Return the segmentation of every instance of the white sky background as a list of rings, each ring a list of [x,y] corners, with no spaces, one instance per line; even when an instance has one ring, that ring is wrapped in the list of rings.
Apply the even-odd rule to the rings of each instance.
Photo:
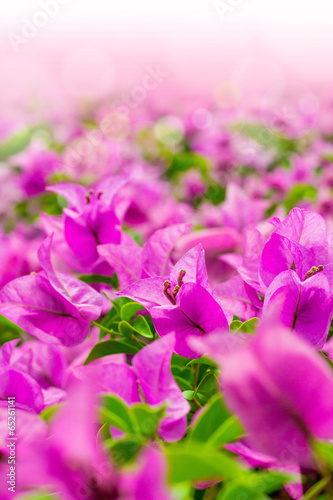
[[[140,58],[144,48],[165,56],[178,68],[186,84],[193,80],[193,75],[214,74],[221,61],[228,60],[231,65],[236,61],[240,72],[245,71],[243,80],[247,81],[247,74],[259,73],[259,80],[267,76],[260,74],[261,62],[251,62],[248,70],[243,70],[250,57],[265,58],[264,64],[266,73],[272,78],[274,61],[283,59],[289,68],[295,68],[306,78],[315,78],[319,81],[333,81],[332,49],[333,45],[333,0],[58,0],[64,4],[59,7],[59,11],[20,52],[20,57],[28,59],[31,52],[44,50],[48,42],[60,47],[63,41],[67,52],[83,47],[91,48],[99,42],[101,47],[111,46],[115,53],[127,48],[126,63],[134,65]],[[8,42],[8,34],[12,32],[19,34],[25,19],[31,19],[41,9],[40,4],[49,0],[0,0],[0,50],[3,45],[12,61],[15,56]],[[222,21],[217,12],[216,1],[231,6]]]
[[[214,6],[214,0],[68,0],[64,0],[59,17],[52,27],[52,31],[60,31],[67,27],[75,27],[94,26],[95,28],[115,26],[143,28],[145,26],[170,26],[195,27],[199,25],[204,29],[212,29],[221,30],[221,25],[213,26],[217,16]],[[314,28],[328,32],[333,24],[333,3],[329,0],[224,0],[225,4],[235,5],[232,12],[226,15],[227,22],[239,26],[260,26],[268,32],[272,28],[277,28],[282,31],[287,28],[309,30],[313,32]],[[0,0],[0,16],[2,28],[7,28],[18,24],[24,17],[28,17],[40,8],[40,4],[44,0]]]

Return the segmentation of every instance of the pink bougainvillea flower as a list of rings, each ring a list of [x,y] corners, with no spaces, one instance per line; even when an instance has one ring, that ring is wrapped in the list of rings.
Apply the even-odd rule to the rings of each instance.
[[[286,219],[282,223],[277,219],[273,221],[277,227],[264,247],[262,252],[260,264],[260,277],[264,285],[268,287],[276,276],[280,273],[292,268],[303,282],[306,274],[312,266],[316,266],[328,264],[328,238],[324,219],[318,214],[301,209],[296,208],[291,211]]]
[[[44,270],[42,274],[25,276],[12,281],[5,286],[0,293],[0,313],[34,336],[45,342],[54,343],[60,343],[67,346],[71,346],[81,343],[87,336],[90,330],[90,322],[98,318],[101,311],[101,296],[88,285],[81,281],[61,273],[56,273],[51,263],[50,252],[52,238],[48,238],[41,247],[39,253],[40,262]]]
[[[0,231],[0,288],[13,279],[23,275],[38,271],[40,268],[36,256],[36,252],[43,239],[40,240],[37,234],[23,226],[18,226],[15,231],[9,234],[4,234]],[[24,252],[21,251],[24,246]]]
[[[0,365],[3,364],[32,377],[40,386],[43,394],[45,406],[58,403],[66,397],[65,387],[68,376],[68,363],[63,351],[57,346],[37,341],[28,341],[15,348],[18,341],[15,340],[4,344],[0,351]]]
[[[236,229],[227,227],[217,228],[208,228],[187,234],[180,239],[176,246],[176,255],[179,257],[192,248],[200,243],[203,247],[205,252],[207,270],[210,282],[213,286],[222,282],[232,276],[235,272],[230,265],[228,261],[223,259],[225,252],[237,251],[241,248],[242,242],[242,238],[240,234]]]
[[[39,143],[35,142],[30,145],[29,149],[11,159],[12,161],[14,160],[16,165],[20,165],[22,172],[20,178],[20,184],[22,189],[26,194],[28,196],[34,196],[44,192],[47,184],[47,178],[50,174],[54,173],[59,169],[60,159],[55,152],[44,149]]]
[[[178,239],[189,231],[191,226],[190,224],[178,224],[158,230],[150,236],[142,248],[127,234],[123,233],[120,245],[111,244],[99,245],[98,248],[99,255],[104,258],[117,274],[121,288],[127,286],[141,278],[157,276],[164,276],[169,274],[172,268],[172,264],[171,255]]]
[[[68,402],[56,415],[51,424],[46,459],[48,467],[48,473],[53,479],[53,483],[66,498],[78,500],[94,500],[98,498],[117,498],[118,484],[118,477],[112,466],[97,437],[97,401],[94,389],[94,380],[92,379],[82,382],[74,381],[68,389]]]
[[[83,282],[64,273],[56,271],[51,260],[52,235],[44,241],[38,251],[38,255],[39,261],[52,287],[64,298],[69,302],[73,304],[83,318],[88,321],[92,321],[98,318],[101,312],[101,299],[100,294],[96,292],[93,288]]]
[[[166,417],[162,419],[161,423],[158,430],[161,437],[167,441],[171,442],[180,440],[184,435],[186,431],[187,423],[186,415],[191,410],[189,404],[182,394],[181,390],[174,379],[171,373],[170,363],[175,346],[175,334],[170,334],[160,339],[145,347],[135,355],[132,362],[134,369],[147,402],[152,405],[158,405],[166,402]]]
[[[15,486],[14,490],[27,493],[31,492],[33,488],[39,485],[42,487],[49,483],[50,479],[47,474],[45,456],[44,457],[45,440],[47,437],[47,424],[35,413],[31,411],[26,411],[19,407],[17,402],[15,410],[15,414],[17,425],[15,430],[16,458],[15,462],[16,470],[20,472],[15,475]],[[17,496],[12,490],[9,490],[10,484],[6,482],[10,479],[8,475],[10,470],[9,458],[10,448],[6,445],[11,444],[8,427],[8,405],[7,401],[0,401],[0,497],[4,500],[11,499]]]
[[[246,194],[243,188],[234,183],[229,183],[227,188],[226,199],[222,206],[222,218],[224,226],[231,227],[240,230],[245,229],[248,225],[252,225],[264,219],[265,210],[269,207],[269,201],[260,199],[252,199]]]
[[[214,292],[216,296],[216,299],[222,307],[224,311],[232,315],[236,315],[240,320],[245,321],[259,315],[259,309],[255,307],[246,291],[245,284],[240,275],[232,278],[224,283],[222,283],[214,288]]]
[[[332,311],[333,299],[328,280],[322,272],[317,272],[312,276],[308,277],[305,281],[301,281],[295,271],[289,270],[281,273],[275,278],[266,292],[263,312],[264,316],[270,313],[273,306],[280,320],[283,325],[290,328],[309,342],[318,350],[322,348],[326,340],[332,318]]]
[[[200,336],[204,336],[218,330],[228,330],[228,321],[220,305],[204,287],[195,283],[186,283],[180,289],[176,304],[171,304],[167,306],[157,307],[150,309],[150,313],[156,329],[160,336],[167,335],[168,333],[175,332],[176,338],[175,352],[183,356],[190,358],[194,358],[199,357],[198,353],[191,348],[188,343],[188,338],[193,335]]]
[[[95,393],[112,393],[117,395],[129,404],[140,402],[140,398],[137,378],[135,372],[132,367],[128,365],[125,361],[116,363],[111,359],[107,362],[100,362],[98,363],[94,362],[86,366],[79,366],[74,371],[74,375],[79,379],[84,380],[88,377],[94,377],[95,383]]]
[[[124,179],[115,177],[101,183],[94,189],[88,190],[79,185],[63,184],[49,187],[48,190],[55,192],[69,200],[69,207],[63,210],[63,224],[64,238],[71,250],[75,255],[80,264],[88,268],[96,265],[99,259],[97,248],[98,244],[114,243],[119,244],[121,238],[120,223],[114,209],[113,202],[114,195],[121,186],[125,183]]]
[[[180,238],[189,233],[192,224],[176,224],[156,231],[153,235],[149,237],[143,248],[142,261],[143,273],[142,277],[155,276],[167,276],[171,273],[173,265],[172,260],[172,254],[176,245]]]
[[[44,399],[41,386],[29,375],[25,373],[16,370],[7,365],[0,366],[0,399],[5,399],[6,401],[8,397],[14,397],[20,408],[38,413],[44,409]]]
[[[176,332],[176,340],[175,351],[179,354],[186,357],[197,357],[197,353],[188,345],[187,338],[192,335],[205,335],[219,329],[228,329],[228,322],[222,309],[213,296],[208,280],[203,249],[201,245],[197,245],[183,256],[175,265],[171,271],[169,281],[162,277],[141,279],[118,294],[131,298],[144,306],[150,313],[156,329],[160,336],[166,335],[172,332]]]
[[[214,289],[217,296],[222,295],[232,309],[230,311],[245,320],[258,315],[258,309],[262,309],[265,289],[262,285],[259,278],[259,268],[261,253],[266,241],[265,237],[254,227],[248,226],[245,231],[244,242],[244,252],[242,256],[238,254],[226,254],[219,257],[224,261],[231,265],[239,273],[240,277],[234,277],[226,282],[219,285]],[[245,303],[241,307],[241,301],[245,301]],[[223,307],[223,302],[220,302]]]
[[[158,432],[165,441],[179,441],[185,433],[187,424],[186,415],[190,409],[189,403],[184,397],[171,372],[170,364],[175,345],[175,334],[170,334],[146,346],[133,357],[132,367],[124,363],[108,363],[98,364],[92,363],[75,370],[75,376],[84,381],[90,378],[95,379],[95,393],[113,393],[120,397],[128,404],[133,404],[141,401],[140,393],[145,401],[152,405],[159,405],[166,404],[166,416],[162,420]],[[111,434],[117,437],[120,433]]]
[[[121,498],[132,500],[175,500],[174,496],[168,491],[167,482],[167,462],[161,450],[155,445],[149,445],[140,454],[137,465],[134,471],[124,472],[121,478]]]
[[[312,439],[329,440],[333,439],[333,375],[326,361],[321,358],[308,343],[281,327],[271,321],[264,323],[252,342],[228,352],[218,352],[218,343],[212,337],[192,340],[197,348],[221,364],[221,382],[226,402],[234,413],[238,415],[247,433],[247,440],[250,446],[262,453],[275,457],[279,462],[287,464],[297,463],[305,467],[316,467],[311,448]],[[316,404],[313,404],[313,394],[316,394]]]
[[[280,471],[290,473],[294,476],[296,476],[296,481],[285,484],[285,489],[294,500],[299,500],[303,498],[303,488],[300,468],[297,462],[288,464],[278,462],[275,457],[272,457],[257,451],[252,448],[243,440],[225,446],[225,448],[240,456],[246,464],[252,468],[257,467],[265,469],[280,470]]]

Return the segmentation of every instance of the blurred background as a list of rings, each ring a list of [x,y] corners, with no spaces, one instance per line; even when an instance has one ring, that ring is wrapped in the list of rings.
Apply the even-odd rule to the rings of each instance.
[[[18,104],[20,94],[35,94],[57,100],[57,95],[89,99],[103,98],[125,85],[132,86],[141,79],[147,65],[160,65],[161,69],[171,75],[173,84],[192,92],[203,92],[213,95],[221,85],[230,84],[240,100],[252,93],[263,95],[273,86],[288,79],[310,87],[316,93],[329,88],[333,80],[333,68],[330,62],[330,51],[332,44],[332,32],[333,4],[324,0],[172,0],[165,1],[141,0],[110,1],[105,0],[12,0],[0,2],[1,36],[0,46],[1,66],[1,102],[4,107],[15,100]]]

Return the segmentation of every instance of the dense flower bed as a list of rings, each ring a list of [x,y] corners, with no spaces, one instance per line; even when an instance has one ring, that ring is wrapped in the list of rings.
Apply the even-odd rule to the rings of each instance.
[[[299,110],[292,117],[251,110],[239,121],[235,109],[201,108],[185,103],[183,109],[162,111],[143,105],[134,113],[104,103],[70,114],[65,121],[50,116],[48,122],[26,117],[0,123],[1,198],[0,321],[0,498],[41,499],[208,500],[333,499],[333,350],[331,325],[333,308],[333,145],[330,113],[320,122],[317,114]]]

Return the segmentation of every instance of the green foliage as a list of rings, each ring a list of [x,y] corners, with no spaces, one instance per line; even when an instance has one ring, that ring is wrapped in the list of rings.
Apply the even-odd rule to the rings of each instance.
[[[216,500],[233,500],[240,497],[243,500],[258,500],[269,499],[266,495],[280,490],[284,484],[293,479],[291,475],[272,471],[264,471],[260,472],[244,474],[232,480],[223,487]]]
[[[185,151],[173,155],[170,159],[170,165],[165,174],[169,177],[173,177],[185,172],[193,168],[199,170],[203,175],[207,175],[209,171],[210,167],[210,163],[208,159],[194,152],[189,152]]]
[[[0,315],[0,345],[2,345],[7,342],[15,339],[19,339],[20,338],[20,334],[22,331],[17,325],[13,323],[2,315]]]
[[[305,201],[315,201],[317,197],[317,189],[311,185],[307,185],[299,184],[293,186],[290,191],[287,195],[284,201],[284,205],[288,214],[293,208],[298,206],[300,202]]]
[[[48,422],[52,419],[54,415],[54,414],[64,405],[60,403],[48,407],[43,410],[40,414],[40,416],[44,421]]]
[[[106,284],[114,288],[118,288],[119,284],[118,279],[115,273],[111,276],[107,276],[98,274],[80,275],[78,279],[88,284],[95,284],[99,283],[102,284]]]
[[[190,441],[189,442],[172,445],[166,448],[166,452],[169,463],[169,478],[172,483],[176,483],[186,481],[215,480],[220,480],[224,479],[231,480],[242,474],[244,469],[225,453],[216,450],[208,446],[203,447],[201,443]]]
[[[132,342],[128,339],[119,339],[117,340],[108,340],[100,342],[94,345],[83,365],[86,365],[97,359],[110,355],[123,353],[126,354],[136,354],[139,350],[139,346],[134,342]]]
[[[30,143],[33,133],[34,129],[33,128],[22,130],[16,133],[11,137],[4,142],[0,144],[0,161],[3,161],[10,157],[19,153],[26,149]]]
[[[234,320],[230,325],[229,330],[234,332],[237,333],[242,333],[253,334],[255,331],[259,318],[255,317],[254,317],[242,323],[242,322],[238,320]]]
[[[155,407],[153,408],[143,403],[137,403],[129,407],[119,398],[112,394],[102,396],[102,401],[101,414],[103,423],[109,426],[115,427],[125,434],[124,438],[113,441],[112,437],[106,441],[107,446],[117,464],[121,464],[131,460],[142,446],[151,438],[155,436],[159,424],[165,413],[164,406]]]
[[[191,441],[196,441],[204,443],[213,448],[221,447],[224,443],[229,443],[239,438],[243,435],[243,431],[237,419],[229,412],[224,403],[220,394],[216,394],[209,402],[192,427],[188,439]]]

